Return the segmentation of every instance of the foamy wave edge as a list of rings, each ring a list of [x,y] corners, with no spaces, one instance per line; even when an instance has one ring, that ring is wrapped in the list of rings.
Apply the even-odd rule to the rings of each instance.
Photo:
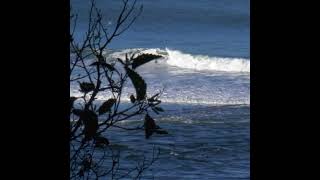
[[[182,52],[183,51],[169,49],[169,48],[162,49],[158,48],[151,48],[147,49],[139,48],[133,49],[127,49],[111,54],[112,57],[120,57],[124,58],[126,53],[134,53],[138,54],[147,53],[151,54],[162,55],[165,61],[168,65],[186,69],[191,69],[199,71],[214,71],[231,72],[235,72],[250,73],[250,59],[243,58],[221,57],[212,57],[205,55],[195,55]]]

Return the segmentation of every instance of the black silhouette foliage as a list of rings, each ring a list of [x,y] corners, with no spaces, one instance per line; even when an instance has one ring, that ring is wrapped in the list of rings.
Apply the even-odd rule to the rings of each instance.
[[[111,107],[115,104],[113,103],[116,103],[116,99],[112,98],[108,100],[103,103],[100,107],[98,111],[99,111],[99,115],[101,115],[109,111],[110,111]]]
[[[136,100],[140,101],[144,99],[145,99],[146,95],[147,86],[145,82],[141,76],[133,70],[127,67],[125,67],[126,70],[130,79],[133,84],[136,91]]]
[[[132,69],[134,69],[141,65],[142,65],[151,61],[162,57],[163,56],[151,54],[142,54],[140,55],[135,58],[133,58],[132,67]]]
[[[92,83],[85,82],[81,82],[81,84],[79,81],[80,87],[80,91],[84,93],[88,93],[94,90],[95,89],[95,85]]]
[[[116,22],[115,28],[110,33],[104,24],[101,12],[96,6],[95,0],[90,0],[91,4],[89,12],[89,26],[82,42],[76,42],[74,37],[72,27],[70,34],[70,51],[74,57],[70,61],[70,82],[78,82],[81,95],[70,97],[70,156],[70,179],[98,179],[102,177],[105,179],[118,179],[132,177],[140,180],[142,172],[148,168],[157,159],[159,154],[153,154],[151,159],[148,164],[145,159],[132,169],[127,169],[127,172],[121,174],[120,170],[119,155],[115,154],[115,149],[110,145],[112,141],[111,137],[105,137],[109,128],[120,128],[126,130],[144,131],[146,139],[150,138],[154,133],[161,134],[169,133],[160,128],[149,114],[151,110],[157,113],[165,111],[161,107],[157,106],[162,102],[158,99],[161,93],[157,93],[149,97],[147,93],[147,85],[142,76],[140,76],[136,68],[141,66],[151,61],[163,57],[159,55],[147,54],[140,54],[135,57],[135,53],[130,55],[126,54],[125,59],[115,58],[111,61],[106,57],[107,47],[113,39],[127,30],[140,14],[142,10],[142,5],[136,13],[135,8],[137,0],[126,0],[120,1],[122,8]],[[126,108],[119,108],[123,101],[123,90],[128,81],[132,82],[135,92],[130,92],[130,105]],[[123,127],[118,123],[140,115],[145,115],[144,119],[141,119],[141,125],[137,127]],[[106,101],[102,102],[97,102],[97,97],[102,92],[106,94]],[[76,24],[77,16],[70,13],[70,20]],[[111,164],[102,164],[108,160],[112,162]]]
[[[131,94],[130,99],[131,103],[135,103],[136,100],[133,94],[132,96]]]
[[[82,114],[81,112],[79,121],[83,122],[84,126],[84,140],[86,141],[90,140],[96,135],[98,128],[98,116],[94,112],[90,110],[85,110],[87,111],[82,111]]]

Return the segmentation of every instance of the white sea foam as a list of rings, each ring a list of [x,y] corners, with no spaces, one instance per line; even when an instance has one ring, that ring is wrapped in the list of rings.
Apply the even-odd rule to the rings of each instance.
[[[216,71],[237,72],[250,72],[250,60],[242,58],[237,58],[215,57],[211,57],[203,55],[197,55],[187,54],[177,50],[174,50],[166,49],[167,54],[168,52],[168,57],[167,62],[169,65],[176,66],[181,68],[185,68],[197,70],[212,70]]]
[[[106,52],[111,59],[120,58],[124,59],[126,54],[130,57],[134,53],[139,54],[146,53],[162,55],[164,57],[158,60],[158,65],[154,63],[149,63],[145,67],[137,70],[144,78],[148,85],[148,96],[162,88],[166,87],[161,99],[163,103],[189,104],[194,105],[198,104],[203,105],[250,105],[250,76],[250,60],[242,58],[212,57],[201,55],[194,55],[185,53],[177,50],[153,48],[145,49],[137,48],[135,49],[125,49],[121,51],[112,51]],[[123,91],[123,96],[122,101],[130,103],[129,96],[136,91],[129,82],[128,86]],[[81,96],[77,82],[70,89],[70,94],[78,97]],[[112,96],[107,93],[99,93],[97,100],[106,100]]]
[[[140,48],[135,49],[126,49],[122,51],[113,53],[111,56],[114,57],[124,58],[126,53],[128,53],[130,57],[131,53],[136,53],[136,55],[143,53],[148,53],[153,54],[162,55],[166,61],[168,65],[177,67],[181,68],[192,69],[199,71],[205,70],[208,71],[212,71],[235,72],[243,72],[250,73],[250,59],[241,58],[219,57],[212,57],[205,55],[195,55],[182,52],[178,50],[173,50],[166,48],[165,50],[157,48],[144,49]]]

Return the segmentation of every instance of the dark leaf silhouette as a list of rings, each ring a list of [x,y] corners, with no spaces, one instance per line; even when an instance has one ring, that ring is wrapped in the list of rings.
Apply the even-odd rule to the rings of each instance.
[[[130,99],[131,103],[135,103],[136,100],[133,94],[132,96],[131,94]]]
[[[100,115],[101,115],[109,111],[110,111],[111,107],[113,106],[116,101],[117,100],[112,98],[108,100],[103,103],[98,110],[99,114]]]
[[[95,89],[95,85],[92,83],[84,82],[80,83],[79,81],[80,87],[80,91],[84,93],[87,93],[94,90]]]
[[[106,138],[102,136],[99,135],[94,138],[96,142],[96,147],[101,147],[101,148],[106,146],[109,145],[109,140]]]
[[[147,114],[146,114],[144,122],[145,134],[146,139],[148,139],[153,133],[156,129],[160,129],[159,128],[156,124],[154,120],[155,119],[153,119]]]
[[[115,69],[112,65],[105,62],[95,62],[89,65],[92,66],[96,66],[100,65],[101,67],[105,67],[109,70],[112,71],[116,70]]]
[[[120,160],[120,151],[122,149],[110,147],[109,136],[104,137],[110,128],[116,127],[127,131],[143,129],[142,123],[134,127],[118,126],[116,123],[144,115],[152,111],[160,112],[162,111],[156,108],[158,101],[159,93],[149,100],[147,94],[147,85],[143,78],[136,69],[162,56],[148,54],[144,54],[140,51],[124,53],[123,57],[119,58],[112,58],[110,62],[107,57],[114,51],[109,49],[109,43],[131,26],[142,10],[142,5],[139,11],[135,5],[137,0],[127,1],[120,1],[122,8],[118,16],[113,23],[114,28],[111,28],[105,24],[101,13],[105,11],[96,6],[96,0],[92,0],[88,5],[91,4],[88,20],[89,20],[87,32],[84,32],[83,37],[80,41],[75,42],[72,36],[77,30],[77,16],[70,22],[75,26],[70,29],[70,83],[79,83],[78,90],[83,93],[76,97],[70,97],[70,167],[70,179],[113,179],[117,177],[127,179],[131,177],[137,179],[141,179],[144,171],[152,165],[158,158],[160,151],[157,153],[154,147],[152,151],[152,159],[148,160],[146,155],[142,155],[143,159],[137,159],[138,164],[133,162],[136,167],[132,169],[126,166],[121,167]],[[144,123],[147,139],[153,135],[166,134],[167,132],[161,129],[149,115],[146,115]],[[135,92],[130,92],[129,96],[131,103],[122,105],[121,97],[125,96],[129,80],[129,85],[134,86]],[[101,96],[111,96],[100,103],[96,100]],[[117,135],[110,131],[109,135]],[[107,162],[108,167],[104,166]],[[119,169],[124,171],[118,172]]]
[[[127,71],[128,75],[132,82],[135,88],[136,92],[136,97],[138,98],[135,98],[139,101],[144,99],[146,95],[147,86],[145,82],[139,74],[138,74],[134,71],[129,68],[125,67],[126,71]]]
[[[158,134],[168,134],[168,132],[167,131],[162,129],[158,126],[156,124],[154,120],[155,119],[153,119],[147,114],[146,114],[144,122],[145,134],[146,139],[148,139],[154,132]]]
[[[151,54],[142,54],[133,59],[132,66],[133,69],[137,68],[139,66],[149,62],[155,59],[160,58],[163,56]]]
[[[91,140],[96,134],[98,127],[98,117],[94,112],[90,110],[85,110],[87,111],[83,111],[80,116],[80,122],[81,120],[84,124],[84,133],[85,137],[84,140],[87,141]]]

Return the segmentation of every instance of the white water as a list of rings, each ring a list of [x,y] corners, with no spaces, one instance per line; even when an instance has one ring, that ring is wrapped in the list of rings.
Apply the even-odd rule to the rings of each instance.
[[[202,70],[224,71],[227,72],[250,72],[250,60],[241,58],[234,58],[216,57],[212,57],[201,55],[197,55],[187,54],[180,51],[167,49],[166,50],[168,54],[168,58],[167,62],[169,65],[176,66],[181,68],[185,68],[197,70],[201,71]]]
[[[110,56],[124,58],[125,54],[137,53],[138,54],[143,53],[147,53],[160,55],[164,56],[165,62],[166,60],[167,65],[173,66],[186,69],[191,69],[199,71],[210,71],[233,72],[241,72],[250,73],[250,59],[241,58],[219,57],[211,57],[204,55],[194,55],[182,52],[178,50],[172,50],[167,48],[164,50],[157,48],[150,49],[126,49],[120,52],[114,53]]]
[[[162,55],[164,58],[146,64],[137,69],[138,73],[144,78],[148,86],[147,90],[149,96],[165,87],[165,90],[161,99],[163,103],[192,104],[217,105],[230,105],[243,104],[250,105],[250,60],[242,58],[211,57],[203,55],[195,55],[189,54],[176,50],[171,50],[167,48],[165,50],[156,48],[148,49],[141,49],[127,49],[115,52],[109,52],[109,58],[125,58],[126,53],[130,56],[134,53],[138,54],[145,53]],[[129,102],[129,96],[135,92],[130,82],[128,83],[123,92],[123,100]],[[76,96],[80,96],[78,85],[76,84],[70,89],[70,93]],[[96,100],[104,100],[110,96],[104,93],[100,93]]]

